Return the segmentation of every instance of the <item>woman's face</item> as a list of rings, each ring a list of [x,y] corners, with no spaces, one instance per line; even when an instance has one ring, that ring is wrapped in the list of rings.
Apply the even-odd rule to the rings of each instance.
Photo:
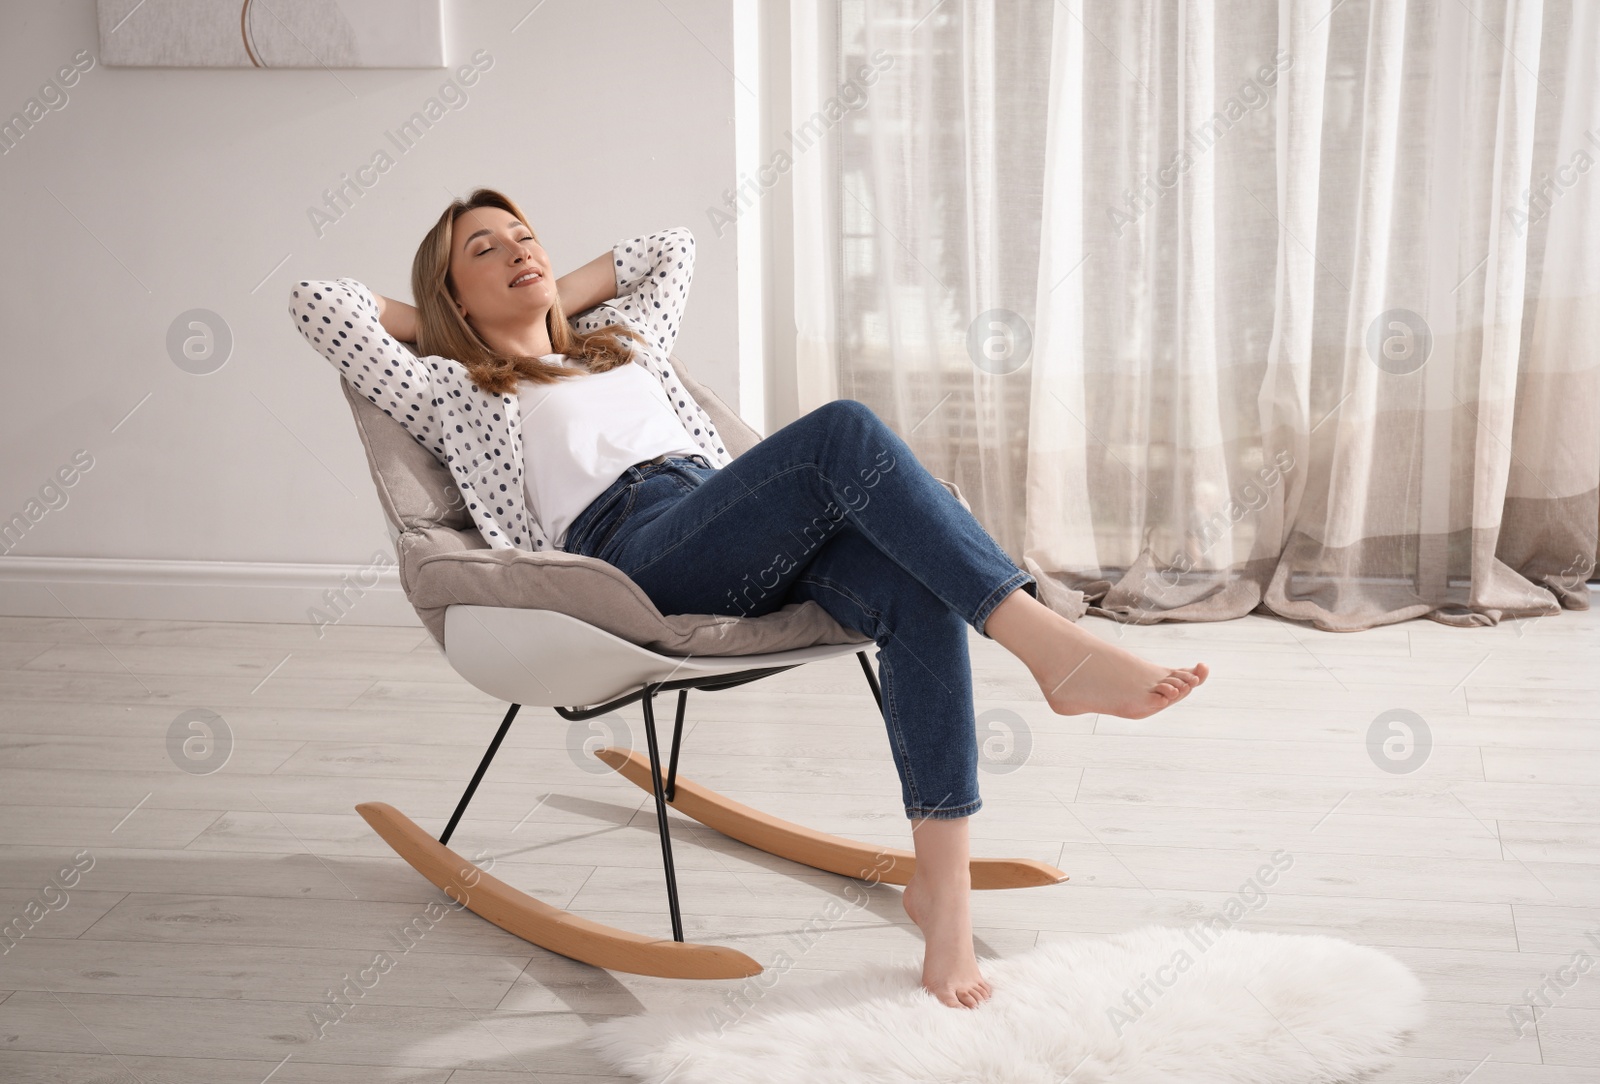
[[[475,208],[462,213],[454,222],[449,280],[453,286],[458,310],[477,328],[519,327],[543,319],[557,295],[548,257],[530,229],[510,212],[497,208]]]

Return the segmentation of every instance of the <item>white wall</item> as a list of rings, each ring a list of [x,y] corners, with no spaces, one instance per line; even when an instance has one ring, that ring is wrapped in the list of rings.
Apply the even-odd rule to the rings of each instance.
[[[0,398],[0,520],[56,500],[16,543],[0,543],[0,612],[63,614],[63,605],[152,616],[189,615],[199,602],[113,601],[112,581],[136,582],[153,568],[138,561],[247,562],[207,566],[214,581],[287,563],[283,582],[323,583],[328,567],[366,565],[389,541],[336,372],[294,331],[285,309],[290,283],[305,278],[358,277],[380,293],[408,299],[413,248],[451,196],[481,185],[503,188],[523,205],[562,274],[605,251],[617,239],[684,224],[698,237],[697,275],[676,352],[729,403],[738,404],[736,229],[719,238],[706,213],[734,180],[733,0],[546,0],[513,31],[535,2],[445,1],[446,70],[126,69],[94,63],[51,111],[0,159],[4,394]],[[0,119],[22,109],[59,70],[100,52],[93,0],[38,5],[0,0]],[[168,354],[168,326],[192,308],[217,312],[233,336],[231,359],[209,376],[184,372]],[[467,95],[404,155],[385,139],[481,49],[493,60]],[[319,238],[307,210],[386,146],[396,164]],[[275,616],[215,592],[199,594],[207,616]],[[49,483],[82,452],[94,463],[55,495]],[[75,558],[110,559],[85,587]]]

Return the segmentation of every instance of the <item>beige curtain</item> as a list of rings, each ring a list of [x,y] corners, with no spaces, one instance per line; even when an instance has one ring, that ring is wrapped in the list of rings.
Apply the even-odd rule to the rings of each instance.
[[[803,389],[861,399],[890,421],[934,472],[958,482],[987,528],[1042,583],[1045,601],[1072,617],[1088,611],[1133,621],[1224,619],[1260,609],[1346,631],[1420,616],[1467,625],[1586,607],[1600,510],[1600,4],[1478,0],[994,4],[846,1],[792,7],[797,57],[794,102],[799,125],[867,63],[879,74],[796,163],[798,298]]]

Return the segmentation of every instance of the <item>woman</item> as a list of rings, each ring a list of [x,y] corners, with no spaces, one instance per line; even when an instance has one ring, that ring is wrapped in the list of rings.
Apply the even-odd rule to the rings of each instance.
[[[628,240],[559,279],[521,210],[496,190],[479,189],[448,207],[418,248],[411,274],[417,308],[377,295],[353,279],[298,283],[290,303],[298,328],[362,392],[447,465],[490,546],[564,550],[601,559],[623,570],[663,613],[760,615],[806,599],[876,642],[885,717],[918,860],[902,904],[926,937],[922,985],[945,1005],[974,1007],[991,994],[975,959],[970,916],[969,817],[981,807],[976,778],[977,748],[966,625],[999,642],[1025,663],[1053,711],[1143,718],[1181,699],[1207,676],[1207,667],[1165,669],[1100,640],[1036,600],[1037,587],[887,425],[858,401],[831,401],[777,431],[732,460],[708,416],[677,381],[669,362],[693,269],[695,240],[683,227]]]

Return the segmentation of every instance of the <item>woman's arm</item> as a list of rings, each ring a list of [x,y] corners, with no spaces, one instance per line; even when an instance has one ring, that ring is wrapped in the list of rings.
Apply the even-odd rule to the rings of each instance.
[[[380,324],[392,337],[401,342],[414,345],[416,341],[418,322],[418,311],[414,306],[373,293],[377,307]]]
[[[556,284],[563,311],[569,318],[617,296],[612,253],[608,251],[588,263],[557,279]]]
[[[644,331],[647,339],[664,357],[672,352],[682,319],[695,262],[695,239],[688,228],[680,226],[617,242],[612,251],[619,303],[613,307]]]
[[[431,374],[440,367],[458,364],[442,357],[418,358],[379,318],[381,308],[397,322],[406,318],[395,314],[410,307],[394,301],[380,301],[360,280],[345,278],[334,280],[302,280],[292,287],[288,310],[305,341],[325,356],[347,382],[401,425],[443,463],[447,454],[440,437],[443,426],[436,404]]]
[[[677,338],[695,263],[695,240],[689,228],[680,226],[616,242],[611,253],[616,292],[615,301],[602,307],[578,324],[585,331],[610,323],[624,322],[643,334],[648,348],[635,360],[656,374],[687,434],[701,447],[714,467],[723,467],[731,460],[710,416],[681,386],[669,358]]]

